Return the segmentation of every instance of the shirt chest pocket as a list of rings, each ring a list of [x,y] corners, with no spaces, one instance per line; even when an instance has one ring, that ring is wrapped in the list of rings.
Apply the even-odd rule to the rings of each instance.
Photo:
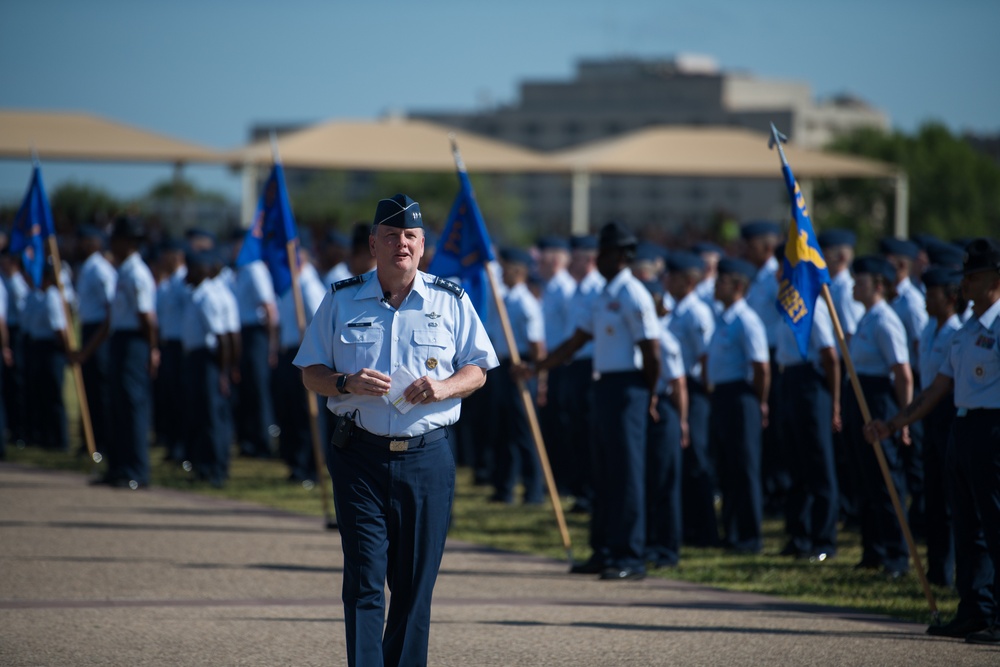
[[[349,372],[356,372],[364,368],[375,368],[381,348],[383,334],[382,330],[369,327],[363,328],[348,328],[341,331],[340,338],[345,358],[348,363],[353,362],[355,367],[350,369],[337,369]]]
[[[455,353],[453,335],[448,331],[414,330],[412,336],[414,361],[432,377],[440,377],[444,374],[442,370],[442,362],[447,361],[446,367],[450,368],[450,362]]]

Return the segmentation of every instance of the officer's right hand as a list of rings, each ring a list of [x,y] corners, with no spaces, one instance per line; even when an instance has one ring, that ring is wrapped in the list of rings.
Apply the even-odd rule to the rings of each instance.
[[[881,420],[873,420],[863,427],[863,431],[864,437],[870,444],[874,444],[891,436],[892,434],[887,424]]]
[[[389,390],[391,385],[391,381],[389,376],[375,370],[365,368],[353,374],[349,374],[345,383],[345,387],[349,393],[353,394],[375,396],[384,396]]]
[[[532,379],[536,374],[536,369],[531,365],[523,362],[516,365],[512,365],[510,371],[512,376],[516,379],[524,381]]]

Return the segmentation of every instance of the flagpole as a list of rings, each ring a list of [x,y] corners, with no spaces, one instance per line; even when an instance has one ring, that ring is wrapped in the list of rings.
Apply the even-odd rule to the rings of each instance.
[[[66,323],[67,345],[74,382],[80,408],[85,443],[90,457],[94,463],[100,463],[103,459],[102,454],[97,451],[93,431],[91,416],[80,363],[72,360],[75,353],[78,349],[72,312],[67,299],[62,279],[62,264],[54,228],[46,240],[49,254],[52,259],[55,281],[60,297]],[[33,166],[40,168],[39,159],[33,145],[31,150]]]
[[[940,616],[934,595],[927,580],[925,571],[888,466],[880,440],[872,445],[885,484],[909,550],[912,556],[917,574],[929,606],[934,624],[940,624]],[[862,416],[865,427],[873,420],[848,348],[846,340],[828,285],[824,283],[822,287],[822,293],[831,317],[838,342]],[[787,140],[771,123],[772,136],[769,142],[769,147],[777,146],[783,168],[788,165],[781,143]]]
[[[524,380],[518,377],[517,384],[521,400],[527,415],[536,451],[539,458],[563,543],[569,562],[573,565],[572,545],[564,515],[532,399]],[[484,262],[483,267],[489,281],[494,302],[500,317],[505,340],[509,351],[512,365],[516,367],[522,363],[516,344],[506,307],[500,295],[500,290],[495,277],[488,264]],[[454,135],[450,135],[451,145],[457,168],[461,171],[465,170]]]
[[[331,510],[330,490],[327,481],[325,459],[323,454],[318,421],[319,415],[316,395],[311,391],[304,388],[308,409],[312,447],[316,470],[317,480],[320,490],[326,528],[333,530],[337,525]],[[286,251],[289,264],[296,318],[300,342],[304,337],[306,326],[306,320],[303,300],[300,288],[299,272],[295,239],[291,239],[286,244]],[[275,135],[272,130],[270,139],[274,164],[281,164]]]

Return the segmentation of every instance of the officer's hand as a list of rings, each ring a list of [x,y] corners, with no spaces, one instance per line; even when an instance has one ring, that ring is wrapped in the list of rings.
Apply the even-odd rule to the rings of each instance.
[[[148,371],[151,378],[156,379],[160,362],[160,352],[158,348],[152,348],[150,351],[148,363]]]
[[[221,373],[219,377],[219,390],[221,395],[227,399],[230,395],[230,384],[229,379],[225,373]]]
[[[236,384],[237,385],[241,383],[241,372],[238,367],[234,367],[230,372],[230,376],[232,384]]]
[[[404,397],[409,403],[414,404],[430,403],[448,398],[445,393],[443,384],[426,376],[423,376],[412,383],[404,392]]]
[[[523,362],[519,364],[511,366],[511,373],[514,378],[525,381],[532,379],[536,375],[536,371],[534,367]]]
[[[834,406],[832,421],[832,429],[834,433],[840,433],[843,428],[842,420],[839,405]]]
[[[761,429],[767,428],[769,421],[769,409],[768,405],[766,401],[760,403],[761,421]]]
[[[277,367],[278,363],[278,355],[277,351],[273,350],[269,350],[268,357],[268,363],[270,368],[273,369]]]
[[[373,396],[384,396],[389,390],[391,385],[391,381],[389,376],[374,370],[365,368],[356,373],[348,375],[345,386],[348,392],[353,394]]]
[[[650,398],[649,406],[648,411],[649,415],[653,420],[654,422],[658,423],[660,419],[659,414],[657,409],[658,397],[654,392]]]
[[[688,448],[690,444],[689,433],[689,426],[686,420],[681,422],[680,426],[681,430],[681,445],[682,449]]]
[[[4,366],[13,367],[13,358],[12,351],[10,347],[4,347],[2,353]]]
[[[892,434],[887,424],[881,420],[873,420],[864,426],[863,433],[864,437],[870,444],[874,444],[891,436]]]
[[[901,430],[900,437],[901,441],[904,446],[909,446],[913,445],[908,426],[904,426]]]
[[[70,365],[82,365],[84,362],[82,351],[76,350],[67,352],[67,360]],[[6,361],[9,353],[9,348],[4,348],[4,362],[7,366],[11,366],[13,363]]]

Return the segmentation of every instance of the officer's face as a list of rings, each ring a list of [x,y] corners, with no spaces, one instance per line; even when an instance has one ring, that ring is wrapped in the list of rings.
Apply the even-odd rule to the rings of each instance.
[[[371,252],[376,259],[376,264],[378,268],[383,270],[391,268],[404,272],[416,271],[424,251],[424,234],[422,228],[401,228],[379,225],[376,229],[375,234],[369,238]]]
[[[963,295],[973,302],[974,311],[985,312],[1000,295],[1000,274],[993,271],[979,271],[963,275],[961,286]]]
[[[939,322],[951,315],[949,311],[950,302],[943,287],[937,286],[927,287],[926,296],[926,310],[929,316],[938,319]]]
[[[732,304],[741,296],[740,283],[735,277],[729,274],[720,274],[716,280],[714,293],[715,299],[727,306]]]
[[[874,277],[869,274],[856,274],[853,292],[854,299],[867,307],[872,304],[876,291],[876,285]]]

